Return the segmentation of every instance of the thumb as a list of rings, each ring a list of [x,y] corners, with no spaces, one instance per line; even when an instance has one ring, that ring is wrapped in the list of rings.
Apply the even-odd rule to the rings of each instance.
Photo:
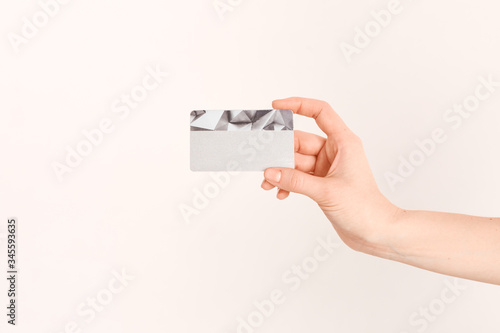
[[[303,194],[316,201],[323,191],[325,185],[322,178],[308,174],[298,170],[289,168],[269,168],[264,171],[264,176],[267,181],[278,188],[291,192]]]

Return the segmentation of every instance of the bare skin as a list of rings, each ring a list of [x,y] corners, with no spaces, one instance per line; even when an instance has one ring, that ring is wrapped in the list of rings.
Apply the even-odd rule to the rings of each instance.
[[[300,131],[295,131],[295,169],[281,168],[269,168],[264,173],[263,189],[268,190],[278,187],[277,199],[283,200],[292,192],[303,194],[316,201],[343,241],[354,250],[411,265],[424,269],[448,275],[500,285],[500,218],[479,217],[448,213],[404,210],[392,204],[379,190],[368,163],[360,138],[355,135],[329,105],[322,101],[295,97],[273,101],[273,109],[289,109],[298,115],[314,118],[320,129],[326,134],[327,138]]]

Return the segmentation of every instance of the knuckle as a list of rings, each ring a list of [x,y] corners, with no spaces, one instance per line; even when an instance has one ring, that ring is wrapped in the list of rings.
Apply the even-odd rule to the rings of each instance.
[[[321,100],[319,104],[320,104],[322,110],[332,109],[331,105],[328,102]]]
[[[321,106],[328,107],[330,106],[328,102],[324,100],[318,100],[318,101]]]
[[[349,146],[353,147],[354,146],[361,146],[363,145],[362,140],[360,137],[353,132],[352,131],[348,131],[350,132],[341,140],[339,140],[339,143],[343,146]]]
[[[363,144],[362,140],[357,134],[353,133],[352,134],[352,141],[356,144],[361,145]]]
[[[289,176],[289,182],[291,191],[295,191],[294,192],[302,188],[303,179],[298,172],[291,172],[291,173]]]

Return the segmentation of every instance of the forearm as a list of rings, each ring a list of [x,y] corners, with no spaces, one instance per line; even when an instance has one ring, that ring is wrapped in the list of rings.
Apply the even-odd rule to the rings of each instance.
[[[399,210],[388,228],[382,244],[375,244],[368,251],[375,255],[439,273],[500,285],[500,218],[489,218],[437,212]]]
[[[304,194],[316,201],[334,227],[341,239],[350,247],[356,250],[444,274],[486,282],[500,284],[500,219],[486,218],[444,213],[417,211],[404,211],[391,204],[380,192],[372,173],[360,138],[353,133],[326,102],[301,98],[290,98],[273,102],[273,108],[293,110],[294,113],[306,116],[314,119],[327,138],[300,131],[294,131],[295,161],[295,168],[270,168],[265,171],[262,187],[267,190],[278,188],[277,198],[284,199],[291,192]]]

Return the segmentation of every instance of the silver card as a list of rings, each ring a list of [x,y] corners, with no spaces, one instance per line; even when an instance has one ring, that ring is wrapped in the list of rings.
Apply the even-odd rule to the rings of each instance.
[[[235,170],[248,171],[262,171],[269,167],[283,167],[294,168],[294,149],[293,112],[289,110],[202,110],[191,112],[190,118],[191,160],[190,166],[192,171],[231,171]]]

